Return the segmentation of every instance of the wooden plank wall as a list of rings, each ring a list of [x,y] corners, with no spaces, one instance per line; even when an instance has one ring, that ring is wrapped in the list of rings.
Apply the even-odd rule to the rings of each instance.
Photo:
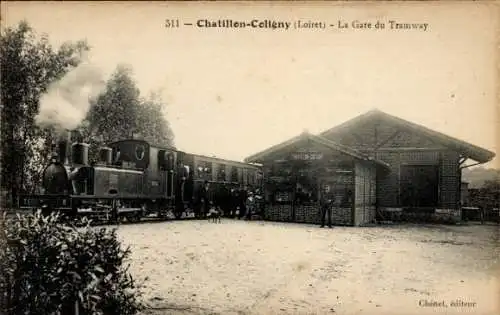
[[[321,224],[321,211],[319,203],[314,203],[297,205],[287,204],[271,204],[269,203],[265,205],[264,216],[265,220],[317,224]],[[332,224],[337,225],[352,225],[352,215],[353,207],[348,207],[336,205],[332,209]],[[353,174],[347,174],[337,173],[332,177],[332,181],[336,182],[354,191],[354,179]],[[344,191],[339,191],[335,197],[337,201],[343,200],[344,196]]]
[[[375,207],[376,191],[376,171],[375,167],[364,163],[358,162],[355,166],[355,187],[354,210],[354,225],[357,226],[363,225],[374,222],[376,211]]]
[[[375,156],[376,159],[379,159],[389,164],[390,168],[389,172],[385,173],[377,178],[377,196],[380,207],[399,207],[400,198],[399,194],[400,190],[399,183],[399,165],[401,160],[399,152],[389,152],[385,151],[383,152],[377,152]]]
[[[440,208],[445,209],[459,209],[461,179],[459,165],[459,154],[452,151],[446,151],[441,153],[440,158],[440,174],[439,178],[440,184],[439,200]]]
[[[292,210],[292,205],[288,204],[284,204],[280,205],[265,205],[264,218],[271,221],[292,222],[314,224],[321,224],[321,212],[319,204],[315,204],[295,206],[295,219],[294,221]],[[352,225],[352,208],[344,208],[336,207],[332,209],[332,225]],[[326,216],[326,223],[328,219]]]
[[[400,193],[400,168],[401,164],[439,165],[439,208],[454,209],[458,206],[459,198],[460,172],[458,167],[459,154],[431,138],[401,126],[397,126],[384,120],[380,121],[374,121],[353,126],[327,136],[327,138],[363,151],[368,154],[373,154],[376,158],[388,163],[391,170],[383,177],[377,179],[377,196],[380,208],[397,208],[401,206]]]
[[[290,204],[276,204],[274,205],[266,205],[265,208],[264,213],[265,211],[264,218],[267,220],[274,221],[278,221],[291,222],[292,220],[292,205]]]
[[[383,160],[390,164],[390,172],[385,176],[378,180],[377,196],[381,207],[400,207],[400,168],[402,164],[415,165],[439,165],[439,208],[454,209],[457,207],[459,199],[460,172],[458,163],[459,161],[459,153],[447,150],[435,151],[380,151],[376,153],[376,158]]]

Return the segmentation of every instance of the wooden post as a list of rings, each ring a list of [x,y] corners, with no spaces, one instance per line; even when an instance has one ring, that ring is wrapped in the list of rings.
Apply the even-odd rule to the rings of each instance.
[[[351,204],[351,224],[352,226],[356,226],[356,195],[362,191],[358,192],[357,190],[356,181],[357,172],[356,171],[356,163],[361,163],[354,160],[350,164],[352,168],[352,175],[351,175],[353,196]],[[363,184],[363,191],[364,189],[364,182]]]
[[[481,223],[483,226],[484,222],[485,211],[487,204],[487,202],[485,196],[482,196],[482,200],[480,210],[480,217]],[[484,194],[486,194],[485,192]]]

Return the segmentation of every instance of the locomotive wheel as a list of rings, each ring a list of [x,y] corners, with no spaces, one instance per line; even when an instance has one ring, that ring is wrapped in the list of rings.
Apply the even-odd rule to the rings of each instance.
[[[164,210],[158,210],[158,218],[160,218],[162,220],[167,220],[168,218],[168,211]]]
[[[178,204],[174,207],[173,212],[176,220],[177,219],[181,219],[184,212],[186,210],[184,204]]]
[[[183,211],[175,211],[175,212],[174,214],[176,219],[181,219]]]
[[[126,215],[126,218],[128,222],[132,223],[136,223],[140,221],[140,217],[141,218],[139,213],[133,213]]]

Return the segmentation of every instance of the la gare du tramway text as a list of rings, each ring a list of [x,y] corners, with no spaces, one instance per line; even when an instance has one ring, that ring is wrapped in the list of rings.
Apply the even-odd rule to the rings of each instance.
[[[313,29],[324,29],[328,26],[332,28],[343,29],[390,29],[401,30],[416,29],[426,31],[428,28],[428,23],[399,23],[393,20],[390,20],[386,23],[378,21],[376,22],[365,22],[357,20],[354,20],[349,23],[341,20],[338,20],[337,24],[328,24],[322,21],[311,21],[299,20],[292,22],[286,21],[260,20],[256,19],[249,21],[240,21],[229,19],[210,20],[208,19],[198,19],[194,25],[199,28],[249,28],[272,29],[282,29],[289,30],[292,26],[296,29],[306,28]],[[167,19],[165,22],[165,28],[175,28],[180,27],[180,21],[177,19]],[[182,23],[187,26],[193,26],[193,23]]]

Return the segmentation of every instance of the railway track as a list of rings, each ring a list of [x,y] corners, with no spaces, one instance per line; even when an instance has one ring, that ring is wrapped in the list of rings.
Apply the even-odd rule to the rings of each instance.
[[[165,217],[152,216],[148,216],[142,217],[137,221],[131,222],[125,218],[121,218],[120,222],[117,223],[112,221],[102,220],[95,220],[92,225],[100,226],[105,225],[125,225],[134,224],[157,223],[169,221],[180,221],[201,220],[205,220],[205,218],[201,218],[195,217],[193,213],[188,214],[187,216],[185,212],[181,218],[176,218],[172,213],[168,213]],[[25,215],[34,213],[32,210],[22,209],[0,209],[0,220],[3,220],[3,215],[5,212],[5,219],[9,219],[14,218],[18,215]],[[80,215],[80,217],[84,217],[84,215]]]

